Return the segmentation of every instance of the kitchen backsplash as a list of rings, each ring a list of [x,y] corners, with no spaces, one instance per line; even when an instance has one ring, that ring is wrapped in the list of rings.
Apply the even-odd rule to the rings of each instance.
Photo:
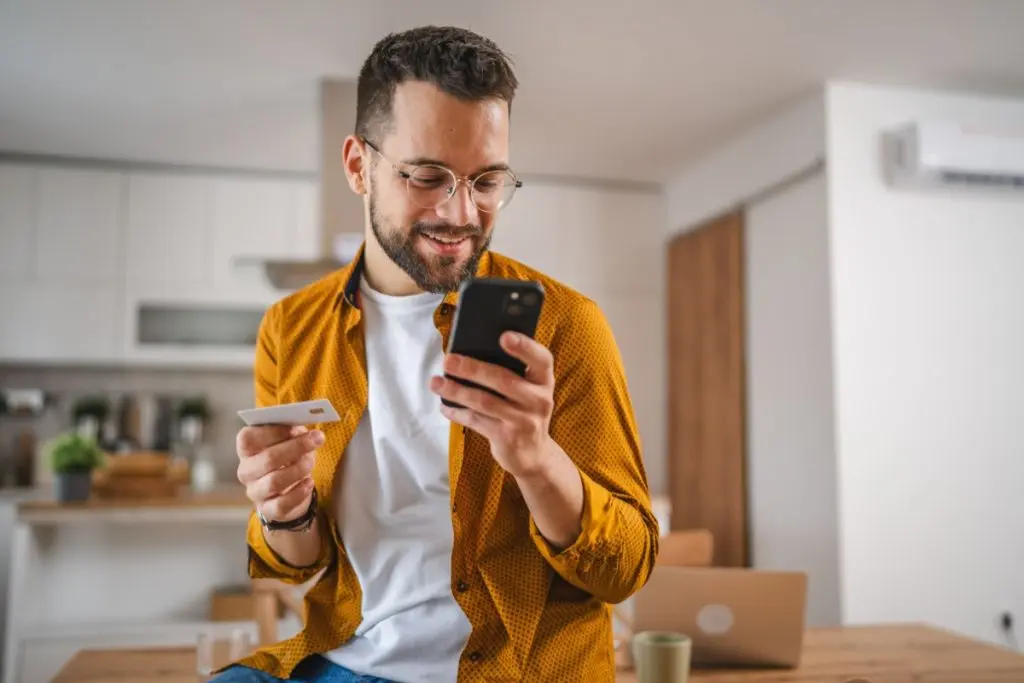
[[[53,397],[54,403],[39,417],[0,417],[0,457],[11,458],[16,450],[19,433],[27,426],[34,431],[38,442],[42,443],[61,432],[73,429],[72,410],[77,399],[89,396],[103,395],[109,398],[115,411],[125,395],[141,399],[160,396],[184,397],[205,396],[212,414],[203,434],[203,440],[215,459],[219,478],[224,481],[234,481],[236,467],[235,436],[242,423],[235,412],[253,405],[253,383],[251,371],[202,369],[102,368],[0,365],[0,387],[7,389],[41,389]]]

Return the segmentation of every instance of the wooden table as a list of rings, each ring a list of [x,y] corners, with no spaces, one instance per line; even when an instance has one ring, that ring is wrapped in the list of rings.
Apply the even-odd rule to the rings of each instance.
[[[695,669],[690,680],[708,683],[869,683],[1021,683],[1024,679],[1024,656],[935,629],[917,625],[813,629],[807,632],[803,662],[798,670],[752,670],[738,671]],[[195,683],[195,652],[192,648],[106,651],[82,651],[67,664],[52,683]],[[636,683],[634,672],[622,671],[618,678],[619,683]]]

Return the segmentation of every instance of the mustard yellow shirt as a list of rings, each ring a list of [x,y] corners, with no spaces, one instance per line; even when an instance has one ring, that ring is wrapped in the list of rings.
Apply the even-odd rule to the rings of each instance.
[[[658,553],[659,526],[652,511],[639,438],[619,352],[605,317],[594,302],[568,287],[510,258],[489,251],[480,261],[477,276],[541,281],[547,295],[535,337],[553,353],[556,381],[550,434],[579,468],[584,488],[582,532],[571,547],[558,552],[540,535],[514,479],[493,460],[485,437],[453,423],[449,452],[453,535],[452,590],[473,628],[459,664],[458,682],[499,681],[613,683],[615,672],[610,605],[625,600],[646,582]],[[322,426],[327,441],[317,454],[313,477],[321,504],[319,513],[324,542],[315,565],[298,569],[282,561],[266,543],[256,514],[250,518],[247,535],[250,576],[300,584],[324,572],[305,596],[306,621],[296,636],[257,651],[240,662],[285,679],[306,656],[335,649],[352,637],[361,619],[361,590],[334,521],[334,482],[349,442],[367,406],[368,388],[358,292],[363,250],[355,261],[341,270],[275,303],[266,313],[259,332],[254,370],[256,403],[260,406],[328,397],[341,415],[340,422]],[[435,324],[446,348],[458,294],[450,293],[434,313]]]

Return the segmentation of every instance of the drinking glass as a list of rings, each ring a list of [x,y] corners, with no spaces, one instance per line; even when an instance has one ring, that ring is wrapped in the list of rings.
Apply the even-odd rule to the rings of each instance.
[[[215,643],[212,634],[205,632],[201,632],[197,635],[196,650],[196,667],[197,681],[200,683],[206,683],[212,679],[213,672],[215,668],[214,661],[214,647]]]
[[[249,632],[243,629],[235,629],[232,633],[230,644],[229,656],[231,661],[236,661],[248,655],[252,649],[252,644]]]

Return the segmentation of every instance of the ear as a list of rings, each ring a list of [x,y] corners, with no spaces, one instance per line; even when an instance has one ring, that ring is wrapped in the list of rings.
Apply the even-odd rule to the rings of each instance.
[[[350,135],[345,138],[342,150],[344,167],[349,186],[356,194],[363,195],[367,194],[367,181],[364,175],[364,171],[368,171],[369,166],[362,141],[354,135]]]

